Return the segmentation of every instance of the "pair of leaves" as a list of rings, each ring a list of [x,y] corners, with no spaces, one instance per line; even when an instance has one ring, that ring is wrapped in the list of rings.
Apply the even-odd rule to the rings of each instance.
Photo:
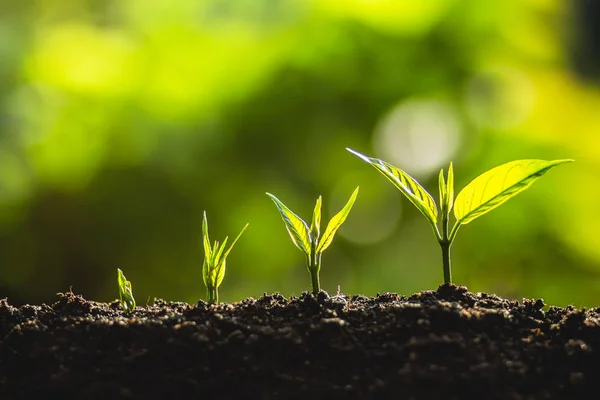
[[[320,235],[322,198],[320,195],[316,201],[310,228],[306,222],[293,212],[272,194],[266,193],[274,202],[280,213],[289,234],[295,246],[305,253],[309,257],[320,254],[330,246],[337,231],[345,221],[358,195],[359,187],[357,187],[346,204],[329,222],[322,236]]]
[[[203,266],[203,280],[206,287],[213,290],[219,287],[224,278],[226,266],[226,259],[235,244],[249,225],[248,222],[244,227],[227,250],[225,251],[228,239],[227,236],[221,245],[218,241],[215,241],[213,246],[211,246],[208,231],[208,226],[206,212],[204,212],[203,217],[202,231],[203,239],[203,243],[205,254]]]
[[[119,295],[121,304],[123,308],[126,312],[130,312],[134,310],[136,306],[136,303],[132,293],[132,287],[131,282],[127,280],[122,271],[118,268],[118,277]]]
[[[440,172],[440,196],[442,208],[449,212],[453,207],[455,217],[458,224],[466,224],[494,209],[524,190],[553,167],[574,160],[558,160],[550,161],[531,159],[513,161],[496,167],[484,173],[473,180],[454,198],[452,163],[448,172],[448,183],[444,182],[443,171]],[[390,180],[427,219],[435,228],[437,223],[437,207],[431,195],[413,178],[400,169],[379,159],[369,157],[350,149],[346,149],[353,154],[370,164]]]

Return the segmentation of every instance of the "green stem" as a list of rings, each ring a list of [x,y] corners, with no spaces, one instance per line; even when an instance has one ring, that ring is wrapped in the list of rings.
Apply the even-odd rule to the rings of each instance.
[[[218,303],[218,288],[208,288],[208,303],[214,304]]]
[[[440,244],[442,248],[443,269],[444,275],[444,284],[452,284],[451,267],[450,251],[451,243],[448,241],[441,241]]]
[[[313,293],[316,297],[320,291],[319,270],[319,266],[313,266],[310,270],[312,281],[312,285]]]
[[[444,284],[452,284],[451,267],[450,250],[452,241],[449,237],[448,227],[449,223],[449,213],[447,209],[443,209],[442,216],[442,237],[439,242],[441,246],[442,250],[442,256],[444,279]],[[453,231],[455,233],[454,228]]]

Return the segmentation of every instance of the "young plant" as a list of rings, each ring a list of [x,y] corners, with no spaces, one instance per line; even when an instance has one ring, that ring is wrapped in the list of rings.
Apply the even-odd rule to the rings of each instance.
[[[346,204],[330,221],[322,236],[320,235],[322,196],[318,197],[313,213],[311,226],[309,227],[307,223],[294,213],[272,194],[266,193],[274,202],[278,209],[281,215],[292,241],[296,247],[306,254],[307,258],[307,267],[311,275],[312,281],[312,291],[315,295],[319,293],[320,289],[319,275],[321,264],[321,259],[323,251],[330,245],[337,231],[346,219],[356,199],[360,187],[357,187]]]
[[[203,243],[205,254],[202,271],[204,283],[207,289],[208,303],[218,303],[218,288],[221,284],[224,278],[226,266],[226,259],[229,253],[249,224],[246,224],[230,246],[225,252],[228,239],[227,236],[221,245],[216,240],[211,248],[208,230],[208,226],[206,212],[204,212],[202,229]]]
[[[441,223],[441,233],[438,224],[438,209],[432,196],[414,179],[400,169],[382,160],[366,156],[351,149],[347,150],[371,165],[381,173],[404,194],[407,198],[426,218],[432,227],[437,240],[441,245],[444,277],[444,284],[452,283],[451,270],[450,249],[459,227],[467,224],[497,207],[526,189],[535,181],[552,168],[558,165],[574,161],[568,159],[550,161],[531,159],[513,161],[496,167],[482,174],[470,182],[455,198],[454,193],[454,180],[452,162],[449,167],[446,182],[442,168],[439,177],[439,187]],[[450,212],[454,208],[455,223],[449,231]]]
[[[121,305],[126,312],[130,312],[134,310],[136,306],[136,303],[132,293],[132,287],[131,282],[127,280],[122,271],[118,268],[118,279],[119,293]]]

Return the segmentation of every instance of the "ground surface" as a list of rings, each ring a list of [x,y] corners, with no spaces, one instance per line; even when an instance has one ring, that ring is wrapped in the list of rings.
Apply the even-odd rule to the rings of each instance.
[[[116,302],[110,305],[88,301],[71,293],[61,294],[54,305],[11,307],[6,300],[0,300],[0,399],[36,398],[123,399],[186,398],[219,399],[304,399],[337,398],[382,399],[568,399],[587,398],[597,390],[600,374],[600,311],[551,307],[546,310],[542,300],[511,301],[492,295],[469,293],[465,287],[442,286],[436,291],[425,291],[406,298],[395,294],[384,294],[375,298],[320,295],[316,298],[307,294],[289,300],[279,295],[269,295],[232,304],[209,306],[203,302],[193,305],[157,301],[154,305],[138,309],[126,316]]]

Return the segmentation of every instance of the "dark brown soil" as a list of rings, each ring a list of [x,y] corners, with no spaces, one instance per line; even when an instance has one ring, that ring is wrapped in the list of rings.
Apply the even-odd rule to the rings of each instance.
[[[195,305],[157,301],[126,316],[116,302],[109,304],[91,302],[71,293],[59,294],[59,301],[52,305],[11,307],[6,300],[0,300],[0,398],[155,399],[161,398],[220,399],[315,399],[326,398],[386,399],[570,399],[593,398],[600,378],[600,320],[598,311],[551,307],[545,312],[543,300],[512,301],[483,293],[472,294],[464,287],[442,285],[437,291],[426,291],[407,297],[387,293],[373,298],[305,294],[287,299],[280,295],[265,295],[258,299],[250,298],[238,303],[209,306],[202,301]]]

